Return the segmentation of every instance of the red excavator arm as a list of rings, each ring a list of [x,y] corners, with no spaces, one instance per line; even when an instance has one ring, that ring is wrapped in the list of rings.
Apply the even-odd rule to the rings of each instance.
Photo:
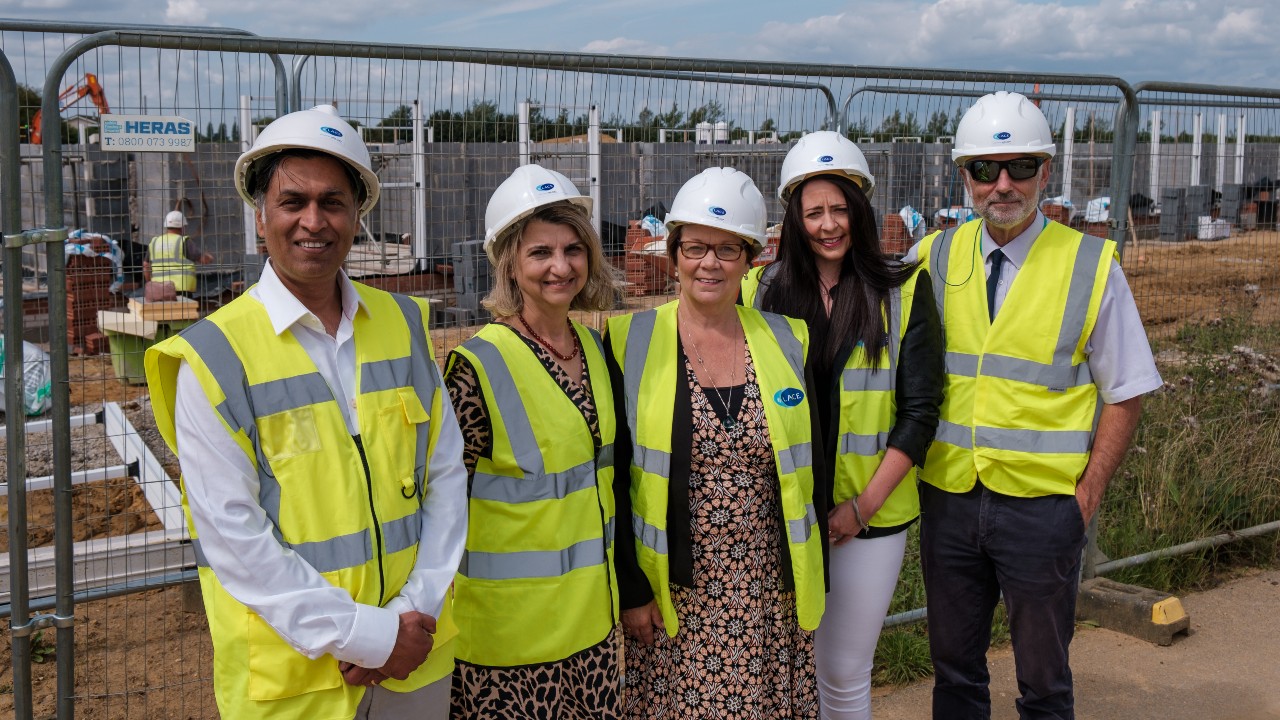
[[[77,85],[71,85],[59,95],[59,101],[60,111],[65,110],[88,96],[98,109],[100,114],[107,114],[111,112],[103,90],[95,74],[86,73],[83,82]],[[42,139],[41,125],[42,121],[41,111],[37,111],[32,118],[30,129],[30,142],[34,144],[40,144]]]

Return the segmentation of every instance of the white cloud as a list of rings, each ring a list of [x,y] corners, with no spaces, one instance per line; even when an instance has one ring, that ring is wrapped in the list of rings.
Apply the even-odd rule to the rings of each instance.
[[[208,17],[208,11],[202,6],[198,0],[169,0],[164,18],[171,24],[193,26],[205,24]]]
[[[582,52],[597,53],[637,55],[653,55],[662,56],[670,54],[668,47],[643,40],[621,37],[617,37],[609,40],[596,40],[588,43],[582,48]]]

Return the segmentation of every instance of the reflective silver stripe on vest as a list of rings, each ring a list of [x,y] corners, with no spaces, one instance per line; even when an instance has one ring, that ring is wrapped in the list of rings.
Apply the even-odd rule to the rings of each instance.
[[[1069,354],[1065,365],[1048,365],[1028,360],[999,355],[988,354],[984,356],[982,363],[982,375],[984,376],[1023,382],[1058,390],[1093,384],[1093,379],[1087,361],[1075,366],[1071,364]]]
[[[615,450],[613,442],[600,447],[597,452],[596,457],[596,463],[599,468],[608,468],[613,466],[615,457]]]
[[[812,444],[807,442],[798,444],[778,450],[778,459],[781,473],[785,475],[795,473],[798,469],[810,468],[813,463]]]
[[[940,419],[934,440],[966,449],[972,449],[972,433],[969,427],[952,422],[944,419]]]
[[[322,573],[360,566],[373,559],[372,543],[368,531],[362,530],[356,532],[322,541],[305,543],[285,544],[316,570]]]
[[[794,544],[801,544],[807,542],[811,535],[813,530],[817,523],[817,516],[814,504],[806,504],[806,517],[802,519],[788,521],[788,526],[790,538],[790,542]]]
[[[763,303],[765,292],[768,287],[772,282],[772,276],[775,275],[779,266],[775,261],[763,267],[758,279],[756,292],[752,304],[753,309],[763,310]]]
[[[597,483],[597,468],[595,458],[560,472],[546,472],[543,455],[510,369],[498,348],[489,341],[479,337],[474,337],[462,345],[479,360],[493,390],[492,402],[496,403],[517,464],[526,473],[520,478],[476,472],[473,477],[471,497],[509,503],[522,503],[552,499],[562,499],[575,492],[595,487]]]
[[[243,431],[249,439],[256,455],[259,484],[258,503],[271,523],[274,535],[279,541],[280,487],[262,450],[253,408],[247,388],[246,373],[242,362],[220,327],[211,321],[204,319],[187,328],[180,334],[194,349],[218,384],[225,397],[216,409],[233,431]]]
[[[644,546],[658,554],[663,555],[668,554],[667,532],[646,522],[640,513],[633,511],[632,520],[633,535]]]
[[[360,393],[370,393],[407,387],[410,381],[412,360],[408,357],[402,357],[369,362],[361,366]]]
[[[930,248],[929,268],[939,319],[945,321],[945,296],[948,283],[949,263],[949,247],[954,238],[956,228],[950,228],[940,233],[934,240]]]
[[[1092,431],[1046,431],[1022,429],[1005,429],[980,426],[975,429],[976,439],[980,446],[994,449],[1034,453],[1057,453],[1080,454],[1089,452],[1091,445]]]
[[[633,464],[644,471],[664,478],[670,476],[671,455],[667,452],[640,445],[635,445],[633,455]]]
[[[887,449],[888,432],[881,432],[874,435],[847,433],[842,434],[840,438],[839,452],[843,454],[852,454],[861,456],[874,457],[882,450]]]
[[[979,356],[974,354],[946,351],[944,358],[945,373],[967,377],[976,377],[978,372]]]
[[[804,351],[801,342],[795,335],[790,324],[785,317],[772,313],[763,312],[761,314],[770,328],[795,376],[797,382],[803,385],[805,376],[804,371]]]
[[[207,559],[202,549],[200,541],[198,538],[191,538],[191,545],[195,558],[197,567],[202,567],[206,568],[210,567]]]
[[[890,390],[897,385],[894,381],[897,371],[900,349],[902,329],[902,291],[901,286],[890,290],[889,301],[888,346],[888,375],[890,379]]]
[[[333,394],[327,383],[318,371],[301,375],[269,381],[250,386],[249,395],[255,416],[260,418],[334,400]]]
[[[627,415],[633,443],[638,452],[640,445],[636,435],[638,425],[637,418],[639,390],[646,363],[648,349],[651,342],[656,322],[656,310],[650,310],[633,315],[629,328],[624,359],[624,387],[627,400]]]
[[[561,500],[573,493],[596,487],[596,461],[589,461],[557,473],[546,472],[534,473],[527,472],[521,477],[502,476],[476,471],[473,476],[471,498],[513,504],[525,503],[546,500]]]
[[[528,578],[544,578],[559,577],[579,569],[601,565],[606,562],[606,551],[600,539],[595,538],[579,542],[563,550],[537,551],[521,551],[506,553],[497,553],[465,551],[459,569],[459,574],[472,579],[493,580],[506,580]]]
[[[398,519],[382,523],[382,535],[387,555],[416,546],[420,540],[421,530],[421,516],[415,512]]]
[[[426,335],[420,306],[411,298],[397,294],[392,294],[406,321],[410,339],[409,369],[413,387],[424,407],[429,413],[434,405],[434,399],[443,384],[439,369],[434,360],[433,348]],[[415,480],[419,498],[424,498],[430,436],[431,422],[417,423],[415,463]],[[400,364],[390,364],[392,371],[401,370]]]
[[[638,439],[639,426],[637,416],[640,387],[656,322],[657,313],[654,309],[632,315],[626,341],[623,376],[626,399],[626,409],[633,448],[632,464],[646,472],[665,478],[670,476],[671,457],[669,452],[644,446]],[[665,555],[665,536],[662,551]]]
[[[842,372],[843,389],[848,392],[869,391],[889,391],[893,389],[893,373],[882,368],[875,372],[868,368],[846,368]]]

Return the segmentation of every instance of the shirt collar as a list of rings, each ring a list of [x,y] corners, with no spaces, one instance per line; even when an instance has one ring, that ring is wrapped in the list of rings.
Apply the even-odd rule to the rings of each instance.
[[[323,323],[309,310],[286,288],[274,270],[272,262],[268,258],[255,289],[258,299],[262,302],[277,335],[282,334],[294,325],[300,323],[307,327],[324,332]],[[363,312],[368,315],[369,309],[343,270],[339,269],[338,280],[343,311],[343,321],[348,322],[353,320],[357,312]]]
[[[1025,230],[1003,247],[998,246],[989,234],[987,226],[983,221],[981,243],[984,262],[988,259],[993,251],[1000,249],[1004,254],[1006,260],[1010,262],[1016,267],[1021,267],[1030,251],[1032,245],[1043,230],[1048,221],[1037,208],[1033,221]]]

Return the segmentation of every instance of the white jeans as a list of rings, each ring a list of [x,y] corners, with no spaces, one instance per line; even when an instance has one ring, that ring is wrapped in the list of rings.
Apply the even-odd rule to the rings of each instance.
[[[870,700],[871,674],[878,638],[895,590],[905,551],[908,533],[904,531],[890,536],[870,539],[854,539],[842,546],[830,549],[831,590],[827,596],[825,613],[815,633],[816,672],[823,720],[868,720],[872,717]]]

